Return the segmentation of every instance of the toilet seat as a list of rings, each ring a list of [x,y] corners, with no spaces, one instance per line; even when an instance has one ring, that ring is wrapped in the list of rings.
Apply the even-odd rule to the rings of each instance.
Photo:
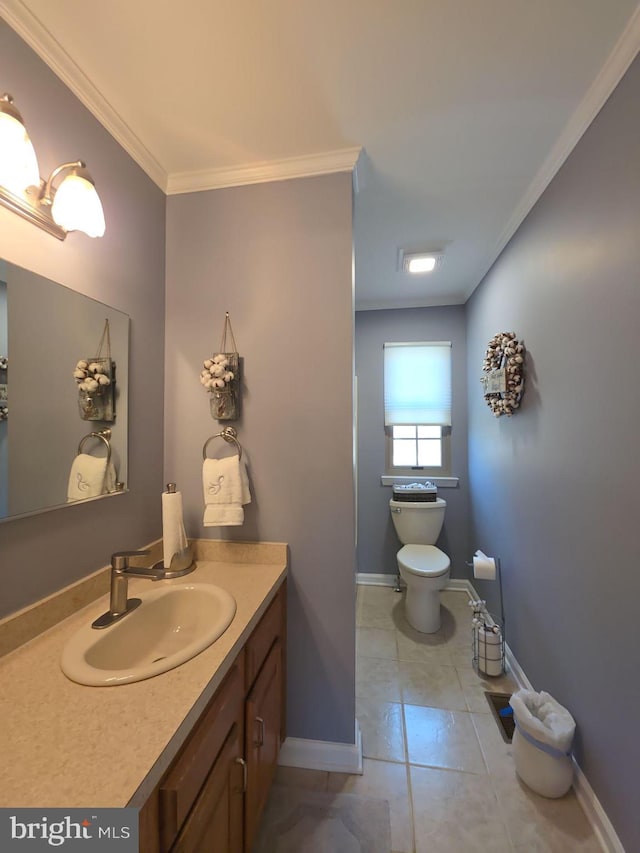
[[[432,545],[423,545],[409,544],[400,549],[397,555],[397,559],[400,566],[407,571],[419,577],[428,578],[438,577],[446,573],[450,567],[450,558],[438,548]]]

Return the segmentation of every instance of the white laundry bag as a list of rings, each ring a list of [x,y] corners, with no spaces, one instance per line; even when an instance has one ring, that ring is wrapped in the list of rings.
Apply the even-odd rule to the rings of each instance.
[[[519,690],[511,696],[510,704],[514,712],[515,729],[512,742],[516,773],[533,791],[549,798],[557,798],[563,796],[571,786],[573,778],[573,766],[571,750],[575,732],[575,721],[569,712],[546,692]]]

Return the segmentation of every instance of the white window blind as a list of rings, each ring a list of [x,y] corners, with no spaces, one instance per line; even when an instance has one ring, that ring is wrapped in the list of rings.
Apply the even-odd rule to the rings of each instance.
[[[385,425],[419,424],[451,426],[451,342],[412,342],[408,343],[384,343],[384,405]]]

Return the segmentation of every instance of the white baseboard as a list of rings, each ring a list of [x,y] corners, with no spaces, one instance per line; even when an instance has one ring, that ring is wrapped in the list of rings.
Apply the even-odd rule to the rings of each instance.
[[[584,811],[594,833],[605,853],[625,853],[624,848],[615,830],[587,779],[574,757],[574,778],[573,785],[576,796]],[[506,667],[514,679],[519,689],[530,690],[535,689],[517,660],[509,645],[505,642],[505,659]],[[470,580],[450,579],[445,589],[452,591],[466,592],[470,598],[476,600],[481,598]],[[395,585],[395,578],[391,575],[376,575],[358,574],[358,584]],[[384,583],[381,579],[386,579],[391,579]]]
[[[363,775],[362,737],[359,724],[356,719],[355,724],[355,744],[346,744],[342,743],[293,738],[287,738],[281,748],[278,763],[284,766],[315,770]]]
[[[577,798],[584,811],[588,821],[602,848],[605,853],[626,853],[615,830],[587,779],[577,762],[573,756],[574,772],[573,786]],[[509,646],[505,642],[505,657],[507,667],[520,689],[529,690],[535,690]]]
[[[473,590],[468,580],[460,579],[452,579],[450,578],[444,590],[450,591],[465,592],[471,599],[473,596]]]
[[[605,853],[625,853],[625,850],[615,830],[587,779],[574,758],[574,780],[573,785],[576,796],[583,809],[588,820],[602,848]]]
[[[395,587],[397,575],[389,574],[357,573],[356,578],[357,585],[386,586]],[[449,579],[445,589],[449,591],[459,591],[466,592],[469,596],[473,596],[473,588],[468,580],[453,579]],[[401,578],[401,585],[404,586],[404,582]]]
[[[396,579],[396,575],[390,574],[357,573],[355,582],[359,585],[388,586],[395,587]]]
[[[506,667],[513,677],[519,689],[528,690],[534,690],[533,686],[518,662],[508,644],[505,641],[505,659]]]

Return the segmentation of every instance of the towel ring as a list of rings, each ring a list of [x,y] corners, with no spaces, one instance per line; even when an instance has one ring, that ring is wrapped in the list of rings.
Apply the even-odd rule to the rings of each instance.
[[[104,443],[107,449],[107,457],[106,455],[107,466],[109,465],[111,456],[111,447],[109,439],[111,438],[111,429],[107,428],[96,432],[92,432],[82,438],[78,446],[78,455],[82,453],[82,449],[86,441],[90,440],[92,438],[98,439]]]
[[[237,447],[239,461],[242,456],[242,448],[240,443],[237,438],[237,432],[234,427],[225,427],[222,431],[209,437],[206,441],[203,447],[203,460],[207,459],[206,451],[209,444],[213,439],[220,437],[229,443],[234,443]]]

